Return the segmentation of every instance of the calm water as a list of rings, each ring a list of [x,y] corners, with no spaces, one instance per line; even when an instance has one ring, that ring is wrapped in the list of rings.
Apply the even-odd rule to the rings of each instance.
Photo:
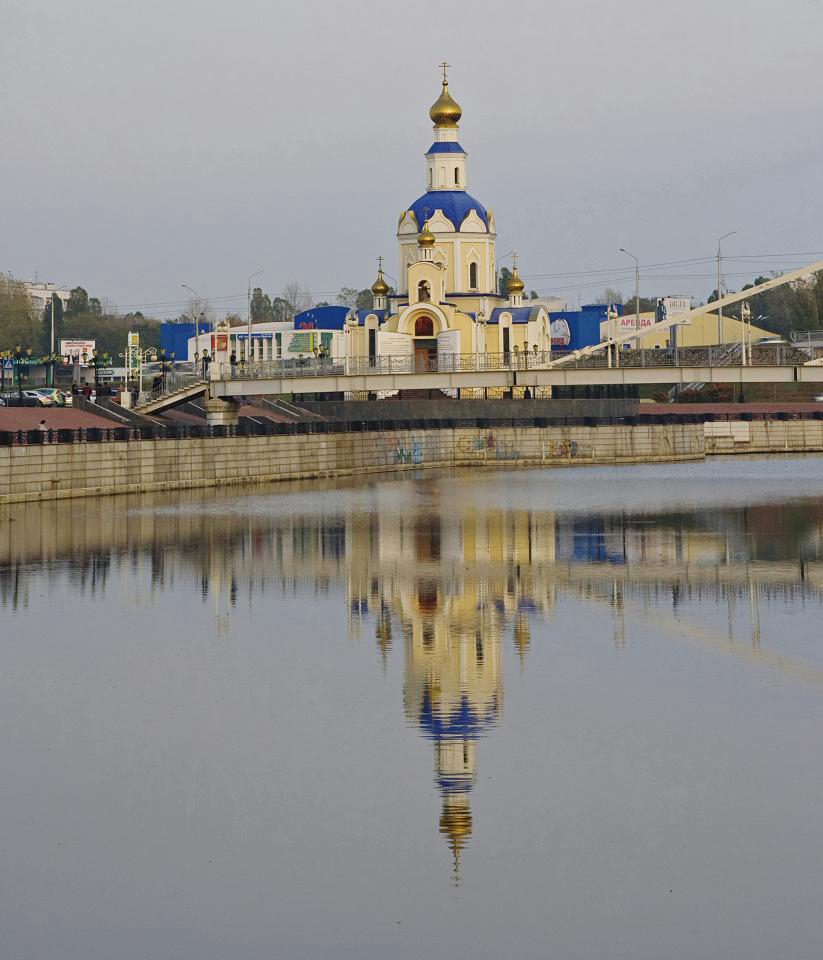
[[[714,460],[705,464],[424,476],[345,486],[286,488],[30,505],[0,512],[0,857],[0,955],[6,960],[65,958],[442,958],[819,958],[823,952],[823,458]]]

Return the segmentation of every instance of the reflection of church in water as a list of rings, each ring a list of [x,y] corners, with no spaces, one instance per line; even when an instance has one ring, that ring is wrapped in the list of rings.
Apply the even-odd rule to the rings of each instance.
[[[402,635],[404,654],[403,702],[406,718],[433,743],[435,781],[443,802],[438,827],[451,847],[457,877],[460,854],[473,832],[470,795],[475,781],[478,743],[499,720],[503,702],[502,645],[508,635],[523,661],[530,643],[529,615],[538,610],[545,614],[553,603],[553,589],[528,574],[531,564],[552,561],[554,548],[554,529],[550,513],[539,517],[524,511],[466,510],[450,515],[446,512],[382,515],[378,531],[370,525],[351,528],[350,558],[357,558],[349,579],[350,603],[353,618],[374,614],[376,639],[382,656],[387,656],[397,629]],[[379,580],[357,572],[367,557],[382,570]]]
[[[730,616],[734,603],[750,615],[754,655],[759,656],[758,602],[785,604],[811,597],[823,599],[823,510],[803,504],[777,512],[771,503],[711,514],[700,511],[656,515],[652,525],[647,515],[574,513],[472,504],[462,483],[405,480],[375,487],[368,504],[357,502],[328,511],[245,515],[242,511],[136,511],[125,516],[117,500],[91,500],[82,507],[57,504],[45,511],[16,510],[13,536],[0,543],[0,605],[25,605],[34,580],[19,573],[53,561],[78,595],[102,595],[122,563],[137,571],[131,599],[136,608],[188,576],[214,608],[215,632],[227,635],[234,606],[274,597],[322,597],[340,589],[346,593],[351,636],[375,636],[381,658],[403,651],[403,702],[406,718],[432,745],[435,783],[442,803],[438,824],[457,864],[474,828],[470,802],[484,738],[501,718],[503,701],[503,655],[508,647],[526,662],[532,621],[546,620],[560,598],[575,597],[610,610],[615,648],[624,647],[623,598],[640,610],[669,600],[675,612],[683,603],[721,603]],[[687,620],[678,614],[678,630],[688,629]],[[776,533],[793,531],[785,541]]]

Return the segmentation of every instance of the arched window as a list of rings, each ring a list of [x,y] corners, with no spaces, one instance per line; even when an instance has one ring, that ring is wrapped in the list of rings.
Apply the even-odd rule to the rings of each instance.
[[[421,280],[418,286],[418,300],[423,301],[428,301],[431,299],[430,292],[430,288],[428,282],[424,280]]]
[[[478,285],[478,266],[476,262],[472,262],[469,266],[469,283],[470,289],[477,289]]]
[[[434,333],[433,328],[433,321],[431,317],[421,316],[415,322],[415,337],[433,337]]]
[[[459,185],[460,181],[459,174],[459,167],[455,167],[454,170],[454,181],[455,185]]]
[[[432,187],[433,183],[433,172],[432,168],[429,168],[428,175],[429,173],[428,179],[429,187]]]

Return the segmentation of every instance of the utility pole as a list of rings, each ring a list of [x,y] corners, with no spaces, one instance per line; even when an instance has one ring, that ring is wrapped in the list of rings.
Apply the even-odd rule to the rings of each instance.
[[[721,266],[722,259],[721,250],[721,241],[739,232],[735,230],[725,234],[718,239],[717,260],[717,290],[718,300],[722,300],[723,295],[721,288],[722,281]],[[718,308],[718,337],[717,342],[719,347],[723,342],[723,310],[722,305]]]
[[[635,320],[636,348],[640,350],[641,341],[640,337],[639,304],[639,262],[638,258],[624,248],[620,248],[620,251],[626,254],[635,260],[635,299],[636,303]]]

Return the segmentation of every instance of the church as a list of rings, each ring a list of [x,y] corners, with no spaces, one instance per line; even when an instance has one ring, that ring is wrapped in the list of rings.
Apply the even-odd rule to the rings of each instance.
[[[523,301],[524,285],[518,274],[516,257],[505,295],[498,294],[495,246],[496,232],[494,213],[468,192],[468,155],[459,141],[460,107],[451,95],[444,62],[441,93],[428,112],[433,124],[433,141],[425,155],[425,192],[400,212],[397,222],[398,266],[398,290],[392,292],[382,270],[382,258],[378,258],[378,275],[372,286],[373,310],[350,310],[335,323],[329,312],[337,308],[316,308],[295,317],[295,327],[321,330],[336,326],[345,336],[332,347],[332,354],[375,361],[380,356],[414,356],[418,363],[427,363],[445,355],[480,353],[513,355],[522,351],[545,353],[551,349],[551,323],[546,303]]]

